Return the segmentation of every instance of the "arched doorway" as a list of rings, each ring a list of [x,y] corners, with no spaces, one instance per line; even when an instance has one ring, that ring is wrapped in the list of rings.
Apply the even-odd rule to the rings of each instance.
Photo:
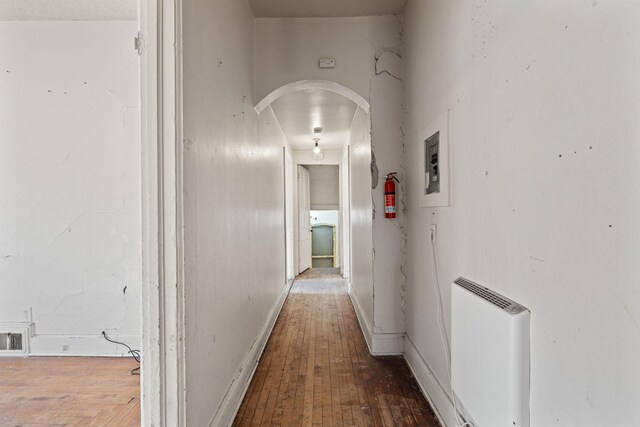
[[[337,165],[339,172],[338,188],[339,196],[338,224],[339,268],[343,277],[365,284],[371,282],[372,247],[371,162],[370,107],[368,101],[354,91],[338,83],[324,80],[301,80],[284,85],[273,91],[256,104],[255,109],[260,116],[261,128],[273,133],[266,125],[275,121],[286,142],[283,148],[283,159],[285,182],[285,218],[286,264],[287,278],[292,279],[310,263],[301,263],[300,257],[308,254],[301,245],[309,243],[302,238],[306,224],[303,217],[308,214],[300,204],[299,167],[326,165]],[[321,143],[324,155],[321,159],[312,155],[314,130],[317,126],[323,128]],[[358,250],[355,255],[351,249],[351,240],[358,242]],[[357,277],[353,275],[354,268],[361,273]]]

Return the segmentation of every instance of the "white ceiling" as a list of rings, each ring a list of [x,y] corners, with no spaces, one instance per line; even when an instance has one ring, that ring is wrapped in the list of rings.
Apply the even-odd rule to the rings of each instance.
[[[137,0],[0,0],[0,21],[69,21],[114,20],[135,20],[137,16]]]
[[[313,128],[318,126],[324,128],[319,145],[323,149],[337,149],[342,147],[348,138],[351,125],[357,106],[354,102],[339,94],[329,91],[317,89],[306,89],[286,95],[273,102],[271,106],[282,128],[289,143],[294,150],[310,150],[314,147],[313,136]]]
[[[339,17],[362,16],[389,15],[397,14],[401,12],[407,0],[249,0],[256,18],[261,17]]]

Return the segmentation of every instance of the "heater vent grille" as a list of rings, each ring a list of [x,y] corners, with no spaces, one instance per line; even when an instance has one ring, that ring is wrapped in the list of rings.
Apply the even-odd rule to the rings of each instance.
[[[460,277],[454,281],[454,283],[466,289],[470,292],[480,297],[498,307],[512,314],[517,314],[526,310],[526,308],[503,296],[489,289],[467,279]]]
[[[0,333],[0,350],[15,351],[23,351],[23,335],[20,333]]]

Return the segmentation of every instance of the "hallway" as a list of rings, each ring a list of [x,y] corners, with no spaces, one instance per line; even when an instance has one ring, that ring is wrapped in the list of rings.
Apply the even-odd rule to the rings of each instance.
[[[399,357],[370,357],[352,305],[346,290],[346,281],[336,274],[317,275],[317,269],[305,273],[295,281],[279,316],[235,421],[235,426],[258,425],[301,425],[438,426],[435,417],[403,359]]]

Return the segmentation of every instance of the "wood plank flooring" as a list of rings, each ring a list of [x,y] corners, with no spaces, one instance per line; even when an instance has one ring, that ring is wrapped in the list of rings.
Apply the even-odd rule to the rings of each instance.
[[[140,425],[140,377],[131,375],[129,371],[139,365],[132,359],[76,357],[31,357],[29,358],[0,358],[0,426],[120,426],[124,427]]]
[[[439,425],[402,357],[370,357],[343,281],[337,276],[322,277],[308,273],[295,282],[278,319],[234,423],[235,426],[413,426],[430,427]]]

